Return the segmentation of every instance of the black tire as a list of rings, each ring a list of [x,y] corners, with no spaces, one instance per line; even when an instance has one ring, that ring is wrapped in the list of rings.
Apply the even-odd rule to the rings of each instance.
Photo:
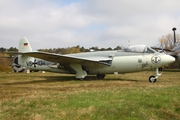
[[[156,80],[155,78],[154,80],[155,76],[150,76],[149,78],[149,82],[154,83],[156,82]]]
[[[97,78],[100,79],[104,79],[105,75],[106,74],[97,74]]]

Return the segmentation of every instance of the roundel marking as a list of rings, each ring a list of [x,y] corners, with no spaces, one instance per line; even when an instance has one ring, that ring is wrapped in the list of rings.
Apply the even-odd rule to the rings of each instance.
[[[157,64],[159,64],[161,62],[161,58],[158,56],[153,56],[151,59],[152,63]]]

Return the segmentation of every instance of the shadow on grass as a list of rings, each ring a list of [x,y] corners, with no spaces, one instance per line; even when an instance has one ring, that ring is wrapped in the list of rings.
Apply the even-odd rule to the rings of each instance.
[[[165,69],[162,71],[169,72],[180,72],[180,69]]]
[[[95,76],[87,76],[84,80],[76,79],[75,76],[38,76],[38,79],[37,76],[31,76],[33,80],[23,81],[23,80],[15,82],[7,83],[3,83],[3,85],[13,85],[28,84],[36,84],[41,83],[45,83],[49,84],[47,83],[61,82],[76,81],[83,81],[81,82],[86,81],[110,81],[108,82],[113,81],[127,81],[134,82],[138,82],[138,80],[129,79],[115,78],[108,78],[108,77],[104,79],[99,79]],[[39,78],[46,79],[44,80],[40,80]]]
[[[34,78],[32,75],[32,79],[34,80],[30,80],[26,81],[27,80],[23,81],[23,80],[15,82],[9,83],[5,83],[2,85],[11,85],[26,84],[33,84],[36,83],[34,84],[39,83],[50,83],[59,82],[74,81],[75,78],[72,76],[38,76],[38,77],[37,79],[35,75]],[[41,80],[38,78],[42,78],[46,80]]]

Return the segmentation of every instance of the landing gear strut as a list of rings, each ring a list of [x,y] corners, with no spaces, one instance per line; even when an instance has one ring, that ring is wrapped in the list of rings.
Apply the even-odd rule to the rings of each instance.
[[[154,83],[156,82],[157,78],[161,76],[162,73],[159,74],[159,68],[156,68],[156,76],[150,76],[149,78],[149,82]]]
[[[81,65],[79,64],[70,64],[70,65],[76,72],[76,78],[81,80],[85,79],[86,75],[87,77],[87,72],[84,70],[83,70]]]

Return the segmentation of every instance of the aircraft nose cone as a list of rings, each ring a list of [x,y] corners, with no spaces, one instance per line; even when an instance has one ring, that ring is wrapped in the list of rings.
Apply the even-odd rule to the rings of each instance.
[[[168,64],[173,63],[175,60],[175,58],[169,55],[165,55],[164,62],[166,62]]]
[[[175,61],[175,58],[169,55],[165,54],[161,54],[158,56],[151,57],[153,58],[151,59],[152,63],[154,63],[156,65],[162,66],[171,64],[172,63]]]

